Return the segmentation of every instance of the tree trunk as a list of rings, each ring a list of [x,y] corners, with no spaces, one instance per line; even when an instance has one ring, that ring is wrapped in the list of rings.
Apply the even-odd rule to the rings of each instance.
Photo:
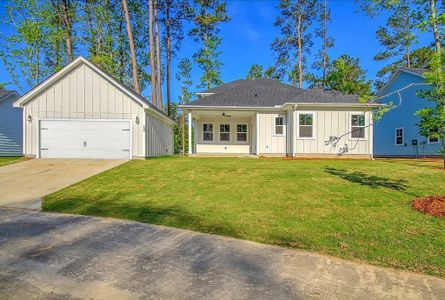
[[[63,25],[63,26],[65,33],[65,41],[67,50],[67,54],[69,62],[71,62],[72,61],[74,57],[73,53],[72,38],[72,21],[70,15],[70,9],[71,3],[70,5],[69,0],[62,0],[61,4],[61,2],[56,3],[55,0],[51,0],[52,5],[55,10],[57,13]],[[60,3],[63,8],[63,11],[61,11]]]
[[[150,68],[151,80],[152,98],[152,102],[156,107],[157,105],[157,98],[156,87],[155,58],[154,38],[153,33],[153,0],[149,0],[149,32],[150,54]]]
[[[407,67],[410,68],[411,66],[410,50],[408,46],[407,49],[407,54],[406,52],[407,61]]]
[[[167,54],[166,80],[167,86],[167,96],[166,94],[167,100],[167,114],[169,117],[171,113],[170,108],[171,110],[171,93],[170,89],[171,79],[171,42],[170,21],[170,0],[166,0],[166,28],[167,46],[166,44],[167,50],[166,48]]]
[[[157,97],[158,107],[162,110],[163,108],[162,89],[162,85],[161,68],[162,70],[161,61],[160,40],[160,34],[158,22],[158,15],[157,0],[154,0],[154,13],[156,37],[156,56],[157,64],[156,68],[157,72],[157,87],[158,99]]]
[[[298,17],[297,29],[298,41],[298,60],[299,78],[299,88],[302,88],[303,81],[302,66],[302,46],[301,27],[301,13]]]
[[[323,87],[326,87],[326,83],[327,55],[327,0],[324,1],[324,6],[323,25]]]
[[[126,26],[129,43],[131,56],[132,69],[132,73],[134,85],[134,88],[137,93],[140,94],[140,88],[138,78],[138,68],[136,59],[136,55],[134,43],[131,26],[130,19],[129,11],[128,9],[127,0],[122,0],[123,7],[125,15],[126,22]]]
[[[441,48],[439,32],[437,24],[436,9],[435,4],[436,0],[430,0],[430,7],[431,21],[433,29],[434,38],[435,46],[437,54],[441,55],[440,54],[441,52]]]

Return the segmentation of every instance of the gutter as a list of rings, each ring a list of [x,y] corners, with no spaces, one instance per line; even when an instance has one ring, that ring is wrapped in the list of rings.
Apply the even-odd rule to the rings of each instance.
[[[279,111],[284,109],[298,106],[299,107],[321,107],[354,108],[379,107],[383,105],[379,103],[285,103],[282,105],[271,107],[264,107],[250,106],[252,107],[244,106],[213,106],[191,105],[178,105],[182,109],[189,109],[212,110],[239,110],[266,111],[275,110]]]

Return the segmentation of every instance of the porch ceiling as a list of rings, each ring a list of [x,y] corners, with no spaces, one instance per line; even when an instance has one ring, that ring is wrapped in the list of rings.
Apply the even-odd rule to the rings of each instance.
[[[255,111],[248,111],[226,110],[213,110],[211,111],[207,110],[193,110],[192,113],[192,117],[195,119],[210,117],[214,117],[233,118],[250,118],[255,116]]]

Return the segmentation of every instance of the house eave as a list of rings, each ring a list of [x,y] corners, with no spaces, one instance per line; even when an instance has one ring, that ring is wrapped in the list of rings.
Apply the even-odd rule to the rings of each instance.
[[[421,74],[404,69],[398,69],[390,78],[380,90],[378,91],[377,96],[381,96],[386,89],[393,84],[394,81],[399,77],[402,72],[405,73],[416,76],[421,78],[425,78],[423,74]]]
[[[191,105],[179,105],[180,108],[186,110],[206,110],[210,111],[229,110],[255,111],[278,111],[291,109],[295,107],[299,107],[306,108],[304,107],[327,108],[370,108],[379,107],[383,105],[379,103],[298,103],[288,102],[278,106],[268,107],[246,106],[213,106]]]

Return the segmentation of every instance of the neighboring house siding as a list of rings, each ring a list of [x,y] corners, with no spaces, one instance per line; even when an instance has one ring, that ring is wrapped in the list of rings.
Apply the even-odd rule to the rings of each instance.
[[[146,127],[147,139],[146,137],[148,156],[151,157],[156,156],[173,155],[174,150],[173,137],[173,127],[165,122],[156,117],[151,114],[147,114]]]
[[[22,133],[23,129],[22,108],[15,108],[11,105],[18,97],[15,93],[10,95],[5,99],[0,100],[0,156],[19,156],[23,155],[22,147],[23,139]]]
[[[196,153],[216,153],[239,154],[250,154],[253,150],[251,146],[253,137],[252,134],[255,131],[254,118],[238,118],[230,117],[222,118],[211,117],[207,118],[200,118],[198,122],[195,125],[196,134],[195,139],[195,143]],[[213,124],[213,141],[203,141],[203,124],[208,123]],[[230,124],[230,141],[220,141],[220,124]],[[237,124],[247,124],[247,141],[237,141]]]
[[[259,129],[258,133],[259,141],[259,154],[286,154],[286,138],[287,130],[286,126],[287,120],[287,115],[284,111],[283,113],[258,113],[257,116],[259,120]],[[284,118],[283,135],[275,135],[275,117],[279,116]]]
[[[84,119],[127,119],[132,121],[132,140],[133,138],[132,152],[133,156],[145,156],[145,140],[144,133],[145,113],[141,104],[135,102],[110,82],[86,65],[81,64],[66,75],[25,104],[23,112],[25,120],[25,137],[26,139],[24,153],[25,155],[34,156],[38,155],[39,119],[49,118]],[[136,116],[139,117],[140,124],[135,124]],[[32,116],[32,122],[27,121],[28,116]]]
[[[440,143],[433,144],[429,144],[426,137],[419,134],[419,129],[417,125],[420,119],[415,113],[420,109],[433,106],[433,103],[417,95],[418,91],[427,89],[429,87],[420,85],[414,86],[400,92],[402,97],[402,102],[400,106],[391,110],[384,115],[381,120],[375,123],[374,136],[374,152],[376,156],[413,156],[417,154],[421,156],[426,155],[438,155],[441,147]],[[408,73],[402,72],[381,94],[385,95],[399,89],[407,86],[411,83],[424,83],[424,78]],[[404,143],[401,145],[396,145],[395,140],[395,132],[396,128],[404,128]],[[381,99],[382,103],[392,102],[396,105],[399,105],[399,98],[396,93]],[[419,143],[418,148],[411,144],[413,139],[418,139]]]
[[[339,148],[348,145],[349,152],[346,155],[365,155],[370,154],[371,133],[371,129],[369,125],[372,120],[372,116],[371,112],[335,110],[297,110],[295,123],[296,127],[296,154],[312,154],[335,155],[339,152]],[[299,119],[298,115],[301,113],[314,113],[313,130],[314,134],[313,138],[299,138]],[[365,114],[365,128],[365,139],[352,139],[349,132],[351,131],[351,114],[361,114]],[[337,146],[337,148],[333,148],[332,145],[326,145],[325,142],[332,136],[341,137],[340,136],[345,135],[340,141]]]

